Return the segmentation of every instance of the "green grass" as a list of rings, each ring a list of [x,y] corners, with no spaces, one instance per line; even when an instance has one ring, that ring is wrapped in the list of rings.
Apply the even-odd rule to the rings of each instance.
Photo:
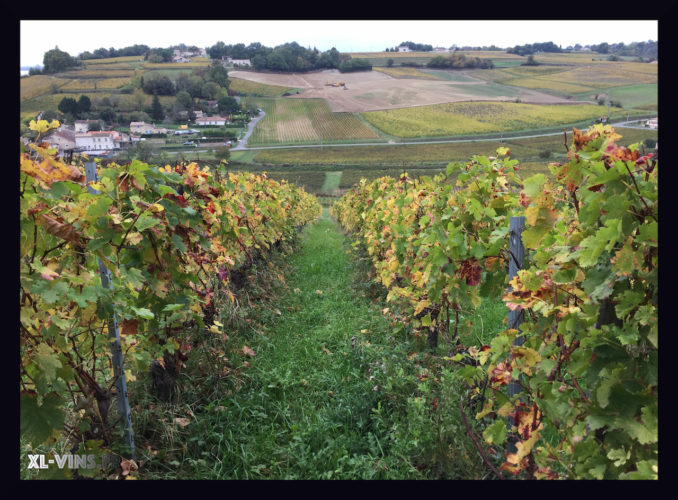
[[[658,84],[639,84],[620,87],[612,88],[606,90],[609,99],[621,102],[623,108],[629,108],[646,107],[652,105],[657,105],[658,101]]]
[[[418,378],[434,358],[424,354],[423,340],[406,338],[406,331],[380,310],[384,307],[382,296],[373,292],[375,285],[366,274],[369,264],[364,255],[349,246],[347,239],[332,220],[324,218],[303,230],[299,247],[289,258],[284,283],[269,303],[258,302],[247,317],[257,325],[248,331],[229,331],[231,345],[248,345],[256,354],[249,368],[243,369],[239,391],[228,384],[209,387],[212,396],[198,403],[178,402],[167,405],[174,416],[188,406],[196,417],[172,439],[172,455],[147,456],[142,479],[194,478],[209,479],[435,479],[483,478],[487,475],[470,441],[466,438],[458,411],[459,386],[446,379],[452,375],[444,371],[440,374],[441,384]],[[432,409],[433,397],[438,398],[437,412]],[[243,363],[231,354],[231,364]]]
[[[322,193],[331,193],[335,191],[339,188],[342,176],[342,171],[335,171],[331,172],[326,172],[325,180],[321,189]]]

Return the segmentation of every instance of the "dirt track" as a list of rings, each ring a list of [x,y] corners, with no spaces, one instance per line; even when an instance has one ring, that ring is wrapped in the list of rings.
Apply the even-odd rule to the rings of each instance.
[[[504,101],[514,101],[516,96],[503,95],[488,96],[483,92],[486,82],[479,80],[464,82],[438,80],[398,79],[377,71],[349,73],[341,73],[337,70],[328,70],[299,74],[287,74],[265,73],[235,70],[228,73],[232,76],[261,83],[306,89],[301,93],[290,98],[326,98],[333,112],[357,112],[418,106],[463,101],[485,101],[489,100]],[[520,89],[520,102],[535,104],[573,104],[577,102],[535,91]],[[344,81],[345,87],[330,87],[326,83]]]

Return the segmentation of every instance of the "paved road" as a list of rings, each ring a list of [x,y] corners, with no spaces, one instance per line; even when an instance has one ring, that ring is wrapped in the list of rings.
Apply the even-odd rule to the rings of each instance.
[[[255,127],[259,120],[260,120],[267,114],[261,110],[260,115],[250,121],[248,125],[248,129],[243,138],[239,141],[237,146],[236,146],[231,149],[233,151],[240,150],[244,150],[251,149],[245,147],[246,144]]]

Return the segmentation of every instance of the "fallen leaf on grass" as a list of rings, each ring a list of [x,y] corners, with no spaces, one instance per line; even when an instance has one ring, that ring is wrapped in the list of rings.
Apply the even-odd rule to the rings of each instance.
[[[138,467],[136,463],[132,460],[127,459],[123,459],[120,464],[122,469],[122,474],[123,476],[127,476],[131,472],[138,470]]]
[[[184,427],[188,426],[190,423],[190,419],[185,417],[178,417],[174,419],[175,424],[176,423],[183,428]]]
[[[331,355],[332,355],[332,352],[325,347],[323,347],[323,350],[326,354]]]
[[[245,344],[242,349],[243,354],[251,356],[256,356],[255,352],[250,348],[246,345]]]

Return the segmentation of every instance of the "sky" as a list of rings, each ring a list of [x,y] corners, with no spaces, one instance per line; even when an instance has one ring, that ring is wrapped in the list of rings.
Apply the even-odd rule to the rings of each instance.
[[[586,20],[559,21],[549,20],[510,21],[368,20],[286,20],[192,21],[168,20],[57,20],[22,20],[20,24],[20,67],[42,65],[44,53],[56,47],[74,57],[83,52],[95,50],[102,47],[118,49],[137,44],[158,48],[184,43],[188,46],[209,47],[220,41],[228,44],[261,42],[264,46],[272,47],[294,41],[305,47],[315,47],[323,52],[334,47],[341,52],[358,52],[381,51],[405,41],[447,47],[455,44],[459,46],[496,46],[504,48],[531,43],[552,42],[564,48],[574,44],[623,43],[658,40],[658,21]]]

